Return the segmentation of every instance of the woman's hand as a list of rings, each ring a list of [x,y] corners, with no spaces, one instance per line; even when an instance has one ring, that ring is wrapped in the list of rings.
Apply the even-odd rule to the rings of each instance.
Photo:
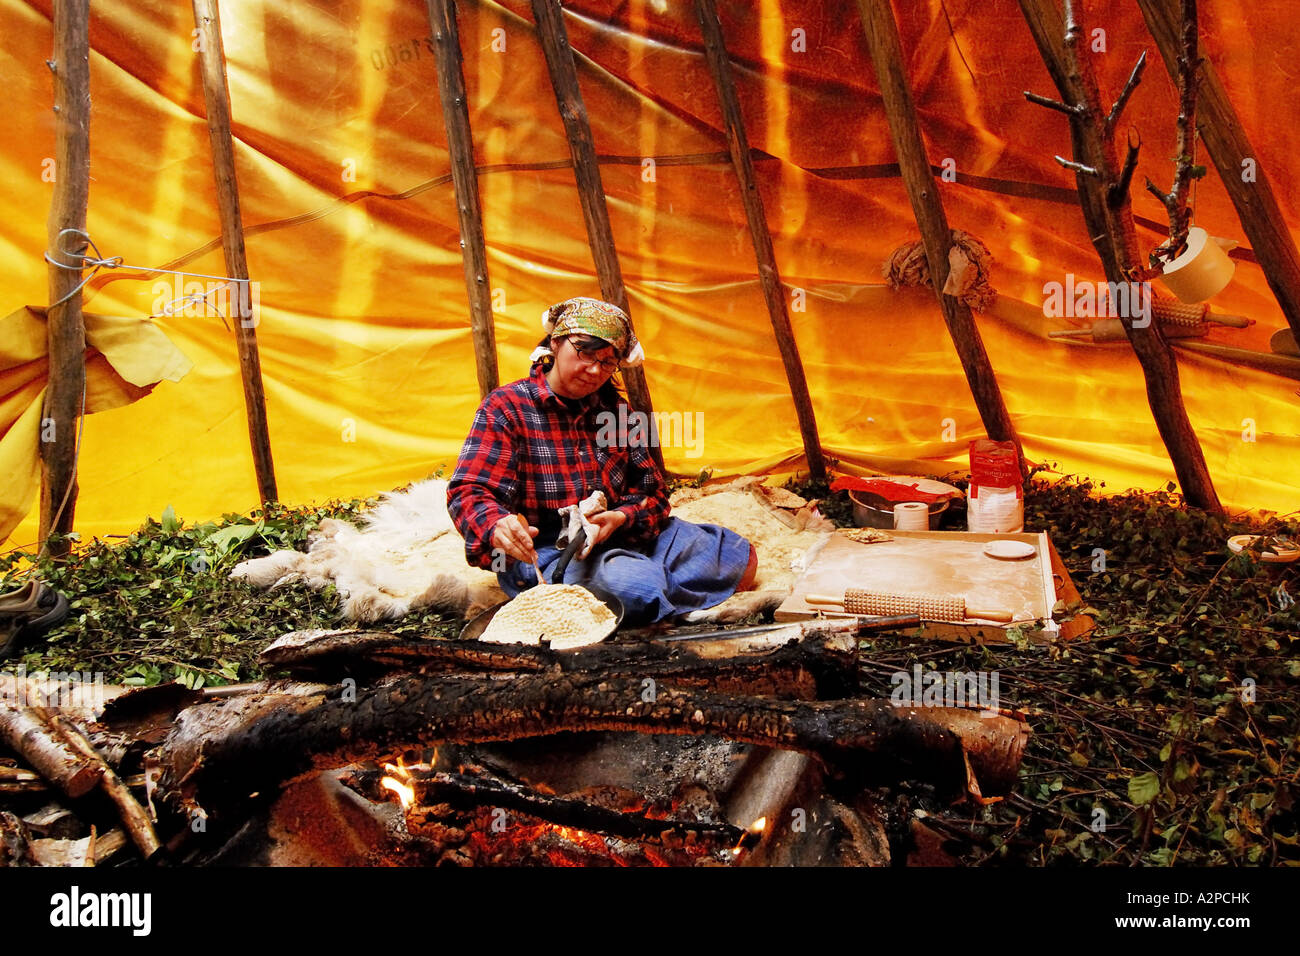
[[[588,553],[597,546],[609,538],[615,531],[626,523],[628,519],[625,512],[614,510],[609,510],[586,516],[587,520],[598,528],[595,539],[589,542],[586,551]]]
[[[522,515],[512,514],[499,520],[493,528],[492,545],[518,561],[531,563],[537,558],[533,540],[540,531],[537,527],[528,525]]]

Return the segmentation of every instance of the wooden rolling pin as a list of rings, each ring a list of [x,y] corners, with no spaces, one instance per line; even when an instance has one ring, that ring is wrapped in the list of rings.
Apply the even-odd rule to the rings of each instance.
[[[959,596],[940,596],[897,594],[873,591],[857,588],[847,588],[843,597],[817,594],[804,595],[804,601],[810,605],[842,605],[847,613],[877,615],[912,614],[929,621],[962,621],[971,617],[1001,622],[1010,622],[1013,616],[1010,611],[1003,610],[968,608],[964,599]]]
[[[1198,326],[1206,322],[1239,328],[1248,328],[1254,321],[1243,316],[1216,313],[1212,313],[1207,303],[1188,304],[1165,296],[1155,295],[1152,302],[1152,311],[1155,318],[1163,325]]]
[[[1211,313],[1207,303],[1188,304],[1162,296],[1154,296],[1151,305],[1152,316],[1159,323],[1166,338],[1203,337],[1208,331],[1208,322],[1238,328],[1248,328],[1254,321],[1242,316]],[[1127,336],[1120,318],[1100,317],[1087,329],[1075,329],[1050,332],[1049,337],[1060,339],[1091,336],[1094,343],[1127,341]]]

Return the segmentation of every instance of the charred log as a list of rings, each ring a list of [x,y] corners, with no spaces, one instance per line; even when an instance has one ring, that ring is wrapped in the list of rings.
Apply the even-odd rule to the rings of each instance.
[[[572,651],[555,651],[537,646],[491,644],[475,641],[413,640],[367,631],[303,632],[282,638],[263,651],[262,662],[314,678],[354,676],[362,679],[394,671],[446,674],[479,671],[521,673],[551,671],[637,677],[746,693],[807,699],[844,696],[857,688],[855,623],[810,626],[790,625],[730,637],[725,631],[673,641],[601,644]]]
[[[420,806],[446,804],[455,809],[468,810],[484,806],[498,807],[523,814],[544,822],[631,840],[654,843],[663,842],[666,837],[709,839],[727,845],[735,845],[745,833],[742,829],[726,822],[690,821],[653,817],[643,813],[623,812],[576,799],[551,796],[521,785],[493,778],[454,773],[412,773],[410,782],[414,792],[415,803]]]
[[[643,678],[548,673],[493,680],[408,677],[350,696],[244,697],[187,709],[159,753],[164,768],[159,790],[172,805],[193,810],[196,804],[217,818],[307,772],[390,755],[404,749],[449,741],[468,742],[514,739],[571,731],[605,730],[721,736],[742,742],[809,753],[840,772],[862,771],[870,775],[909,775],[964,793],[971,770],[983,791],[996,792],[1012,785],[1028,736],[1027,726],[1017,719],[942,708],[898,708],[882,700],[784,701],[691,689]]]

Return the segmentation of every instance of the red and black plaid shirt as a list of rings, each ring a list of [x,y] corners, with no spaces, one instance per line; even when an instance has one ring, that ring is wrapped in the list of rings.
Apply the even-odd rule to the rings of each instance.
[[[604,435],[617,434],[618,408],[604,407],[598,393],[583,399],[564,399],[552,392],[540,363],[533,365],[530,377],[493,390],[479,406],[448,487],[448,511],[465,540],[468,563],[487,568],[492,563],[492,529],[502,517],[521,512],[539,531],[538,544],[552,544],[560,528],[556,509],[576,503],[598,488],[605,492],[611,509],[625,512],[628,520],[614,535],[629,543],[650,541],[661,531],[671,512],[665,482],[645,444],[597,440],[605,423]]]

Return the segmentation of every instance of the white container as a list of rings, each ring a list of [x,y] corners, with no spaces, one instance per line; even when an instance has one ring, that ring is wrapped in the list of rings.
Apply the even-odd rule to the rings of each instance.
[[[898,530],[928,531],[930,527],[930,510],[927,504],[919,502],[902,502],[894,505],[893,510],[893,527]]]
[[[1236,243],[1209,236],[1203,228],[1194,226],[1189,229],[1186,248],[1182,255],[1164,265],[1162,281],[1181,301],[1188,303],[1204,302],[1220,292],[1232,280],[1236,265],[1223,249],[1223,243],[1234,247]]]
[[[1022,532],[1024,523],[1023,499],[1019,487],[1000,488],[973,486],[968,491],[967,512],[967,527],[969,531],[993,534]]]

